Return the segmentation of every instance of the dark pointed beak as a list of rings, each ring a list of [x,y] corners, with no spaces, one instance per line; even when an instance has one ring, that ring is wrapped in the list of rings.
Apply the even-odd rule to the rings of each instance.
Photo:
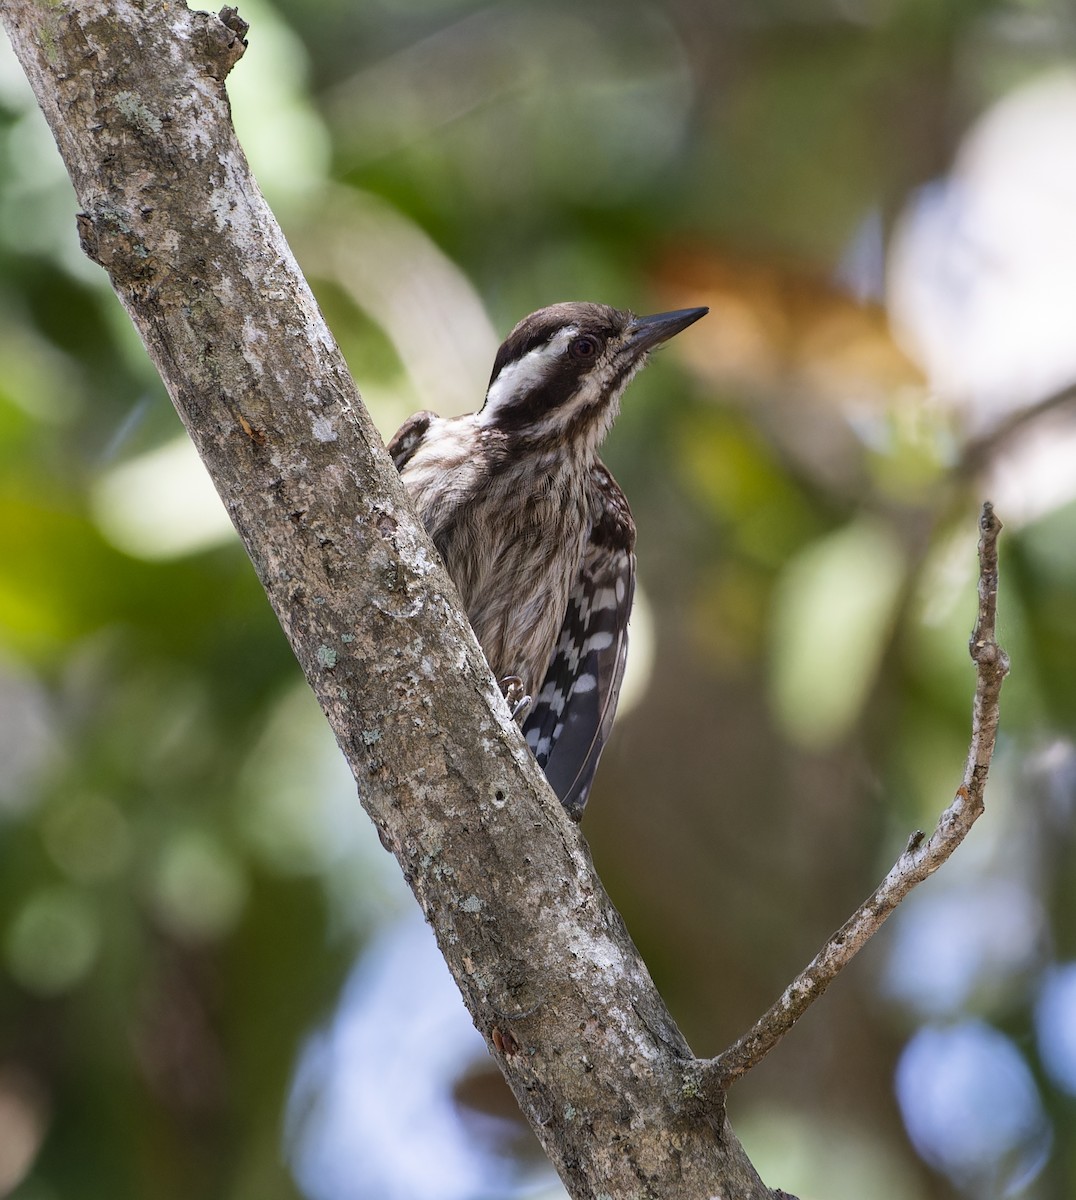
[[[697,321],[709,312],[708,307],[698,307],[635,318],[630,328],[628,344],[634,352],[641,354],[662,344]]]

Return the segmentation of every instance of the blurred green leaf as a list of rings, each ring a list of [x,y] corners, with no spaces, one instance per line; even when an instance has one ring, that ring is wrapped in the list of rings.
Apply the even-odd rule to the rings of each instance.
[[[900,544],[884,523],[864,517],[798,553],[784,568],[775,597],[770,661],[774,701],[785,731],[796,741],[811,747],[825,747],[847,733],[859,715],[875,677],[892,625],[906,568]]]

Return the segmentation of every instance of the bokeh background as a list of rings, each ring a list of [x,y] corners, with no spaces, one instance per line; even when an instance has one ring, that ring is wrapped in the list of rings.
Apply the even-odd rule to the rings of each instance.
[[[245,2],[251,46],[228,82],[240,136],[385,435],[417,407],[462,412],[479,404],[499,337],[524,313],[558,299],[599,299],[642,312],[707,303],[713,313],[664,351],[632,387],[605,456],[630,496],[639,523],[640,585],[630,684],[583,825],[602,875],[696,1053],[715,1054],[749,1025],[876,882],[916,827],[929,828],[958,783],[969,734],[977,508],[988,495],[1005,523],[1000,632],[1013,660],[986,814],[949,866],[920,889],[779,1049],[731,1095],[730,1114],[766,1181],[810,1200],[1072,1200],[1076,1179],[1076,410],[1064,391],[1076,380],[1076,15],[1067,0],[600,0],[482,5],[461,0]],[[72,191],[6,42],[0,52],[0,1194],[21,1199],[496,1200],[562,1196],[469,1023],[393,862],[381,849],[244,556],[105,277],[78,252]]]

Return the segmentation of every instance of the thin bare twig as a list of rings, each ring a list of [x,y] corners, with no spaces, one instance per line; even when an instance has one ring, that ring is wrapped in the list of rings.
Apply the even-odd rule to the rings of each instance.
[[[882,883],[825,945],[776,1002],[739,1040],[706,1065],[721,1089],[732,1084],[765,1057],[875,933],[910,890],[938,869],[960,844],[984,808],[983,795],[998,729],[1000,688],[1009,668],[1009,659],[996,640],[996,613],[998,582],[997,539],[1002,526],[988,501],[980,515],[978,617],[969,647],[976,669],[971,740],[962,782],[929,838],[918,830]]]

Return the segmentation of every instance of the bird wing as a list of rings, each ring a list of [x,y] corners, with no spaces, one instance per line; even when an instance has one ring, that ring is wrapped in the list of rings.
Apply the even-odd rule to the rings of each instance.
[[[402,471],[425,437],[431,423],[437,415],[429,411],[421,411],[408,418],[389,442],[387,448],[398,471]]]
[[[591,524],[579,575],[570,593],[556,648],[533,708],[522,726],[526,739],[558,797],[574,820],[580,820],[601,753],[611,729],[627,657],[627,627],[633,599],[635,577],[634,526],[626,498],[600,462],[591,469]]]

